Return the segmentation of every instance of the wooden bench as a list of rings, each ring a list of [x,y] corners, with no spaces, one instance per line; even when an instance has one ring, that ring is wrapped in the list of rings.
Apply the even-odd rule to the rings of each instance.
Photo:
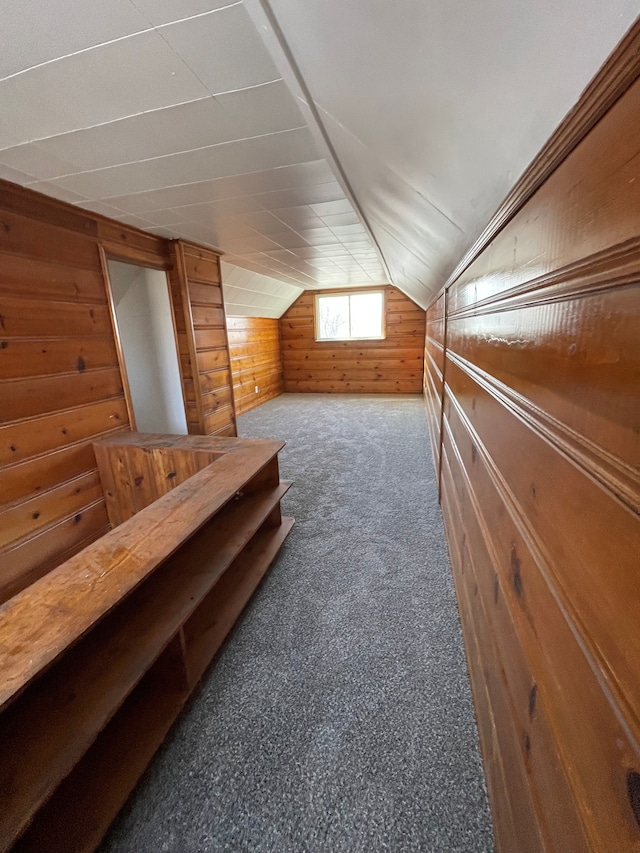
[[[278,441],[121,433],[93,445],[113,530],[0,607],[0,850],[76,853],[95,849],[291,530],[293,519],[281,517],[280,500],[291,484],[279,480],[277,454],[284,444]]]

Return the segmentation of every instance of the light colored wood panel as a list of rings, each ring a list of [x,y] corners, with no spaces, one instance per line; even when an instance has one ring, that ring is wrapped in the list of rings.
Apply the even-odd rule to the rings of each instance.
[[[104,500],[100,500],[91,505],[84,507],[79,511],[17,544],[7,547],[0,555],[0,602],[7,601],[62,562],[67,554],[94,536],[98,536],[109,526]]]
[[[412,369],[406,367],[391,368],[384,364],[379,369],[361,368],[344,363],[325,370],[315,368],[292,368],[288,365],[286,375],[287,381],[350,381],[361,382],[368,381],[374,383],[378,381],[406,381],[413,380],[422,381],[422,365]]]
[[[86,370],[118,366],[114,337],[105,335],[88,338],[59,338],[41,339],[36,343],[26,340],[6,340],[0,347],[0,376],[8,378],[16,378],[67,373],[81,373]]]
[[[224,325],[225,320],[223,307],[217,307],[213,305],[201,306],[194,303],[192,311],[193,319],[195,328],[208,327],[220,327]]]
[[[0,551],[12,543],[26,538],[64,517],[76,514],[84,507],[103,497],[102,488],[97,471],[91,471],[73,480],[67,482],[23,502],[0,511]]]
[[[119,369],[114,367],[75,373],[4,381],[0,380],[0,411],[5,422],[31,417],[123,395],[123,387]]]
[[[220,284],[220,275],[218,257],[216,254],[203,249],[192,248],[185,245],[185,264],[186,274],[189,281]]]
[[[369,370],[373,372],[399,369],[403,371],[409,370],[413,373],[422,371],[423,363],[423,356],[418,352],[414,352],[411,358],[395,358],[382,355],[372,358],[345,358],[336,353],[336,358],[309,358],[303,357],[293,358],[289,356],[286,360],[287,373],[293,375],[294,371],[306,370],[310,372],[323,371],[340,371],[352,369]]]
[[[2,338],[27,337],[75,336],[86,337],[96,334],[103,335],[111,330],[108,309],[104,305],[54,302],[7,297],[0,294],[0,334]]]
[[[261,329],[252,330],[242,329],[231,329],[227,331],[230,346],[241,345],[253,342],[265,342],[277,340],[278,336],[274,329],[265,330]]]
[[[422,386],[424,367],[425,314],[405,297],[395,294],[391,299],[391,288],[385,288],[386,318],[393,317],[394,321],[387,325],[387,337],[379,341],[316,342],[314,338],[314,293],[306,291],[280,320],[282,359],[285,390],[289,392],[302,391],[335,392],[340,390],[364,393],[418,393]]]
[[[230,406],[232,402],[232,390],[227,383],[225,386],[206,394],[203,394],[203,402],[205,413],[226,405]]]
[[[168,269],[171,262],[167,240],[136,228],[104,217],[99,217],[97,221],[98,235],[104,245],[107,255],[113,259],[159,269]]]
[[[236,403],[236,410],[237,414],[242,414],[249,411],[265,402],[278,396],[284,392],[283,383],[279,382],[264,388],[261,386],[258,394],[252,393],[244,394],[234,386],[234,395]]]
[[[285,362],[293,366],[301,366],[300,362],[318,364],[343,360],[375,360],[400,359],[411,363],[423,359],[423,348],[416,346],[410,347],[357,347],[349,349],[340,348],[335,350],[319,346],[313,350],[289,349],[283,349],[282,356]]]
[[[421,328],[425,326],[425,312],[418,309],[413,311],[406,310],[396,311],[388,311],[386,319],[387,326],[394,326],[406,324]]]
[[[2,293],[38,300],[80,302],[91,302],[95,304],[106,304],[106,292],[103,278],[100,270],[81,269],[68,264],[61,264],[49,259],[40,259],[0,253],[0,286]]]
[[[123,399],[114,399],[24,421],[0,426],[0,466],[12,465],[34,456],[71,444],[81,441],[119,427],[126,428],[128,424],[126,406]]]
[[[135,438],[131,437],[122,444],[99,442],[93,446],[101,480],[103,484],[109,520],[115,528],[219,458],[217,453],[170,447],[154,447],[152,437],[147,438],[144,445],[135,445]]]
[[[209,307],[222,306],[222,292],[220,286],[211,284],[202,283],[190,280],[189,283],[189,295],[193,306]]]
[[[309,351],[313,349],[319,352],[323,350],[327,351],[336,350],[358,351],[364,348],[371,350],[373,345],[373,341],[351,341],[317,342],[301,336],[288,337],[283,329],[282,340],[282,350],[300,350]],[[423,352],[424,342],[424,336],[417,335],[399,335],[374,342],[379,350],[398,348],[404,349],[412,348],[419,352]]]
[[[200,395],[198,392],[196,347],[195,343],[191,300],[185,267],[184,247],[182,241],[174,241],[171,246],[172,256],[172,267],[169,276],[173,304],[181,309],[183,326],[176,328],[183,393],[186,404],[188,429],[190,433],[201,434],[203,430],[203,415]]]
[[[352,393],[400,393],[404,394],[421,393],[421,378],[415,380],[393,381],[385,381],[381,380],[368,382],[346,381],[335,382],[327,381],[291,381],[285,377],[284,382],[285,392],[290,393],[302,392],[333,393],[337,392]]]
[[[98,230],[96,221],[97,215],[89,211],[85,211],[64,202],[7,181],[0,180],[0,209],[33,220],[88,237],[98,238]]]
[[[265,366],[271,367],[280,362],[280,352],[278,347],[268,349],[262,346],[259,348],[255,347],[251,349],[251,354],[240,356],[235,355],[234,351],[230,349],[231,359],[231,364],[234,370],[241,370],[248,369],[253,367],[258,368]]]
[[[47,453],[46,455],[34,458],[2,469],[2,489],[0,495],[0,506],[11,504],[52,488],[95,469],[96,462],[90,442],[84,442]]]
[[[229,351],[231,359],[239,359],[253,356],[256,352],[255,341],[249,338],[247,342],[237,343],[229,343]],[[275,333],[269,338],[263,338],[260,343],[259,354],[270,354],[277,355],[280,351],[280,341],[279,334]]]
[[[197,368],[200,374],[218,370],[219,369],[229,369],[229,356],[227,348],[223,348],[201,351],[197,353]]]
[[[226,335],[224,328],[218,329],[201,328],[201,329],[195,328],[194,335],[197,351],[199,352],[203,350],[217,348],[222,348],[226,349],[227,344]]]
[[[34,219],[16,215],[4,210],[0,214],[0,252],[66,264],[70,267],[99,270],[100,264],[96,240],[82,235],[74,231],[67,230],[43,223]]]
[[[199,375],[200,392],[203,397],[206,395],[226,389],[230,388],[231,376],[228,367],[213,369]]]
[[[205,434],[211,434],[215,433],[219,430],[234,424],[234,414],[233,409],[231,405],[218,408],[211,412],[206,413],[204,417],[205,429]]]

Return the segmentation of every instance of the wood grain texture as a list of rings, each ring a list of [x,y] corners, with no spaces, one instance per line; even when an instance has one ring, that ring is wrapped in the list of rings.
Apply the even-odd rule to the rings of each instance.
[[[283,444],[276,441],[126,433],[108,438],[95,447],[106,477],[105,490],[113,493],[117,528],[0,607],[0,665],[4,676],[0,692],[0,787],[3,792],[0,826],[0,850],[93,850],[151,758],[183,704],[269,566],[292,525],[292,519],[281,519],[279,505],[290,484],[279,480],[277,453]],[[131,478],[148,477],[149,485],[136,493]],[[178,485],[166,486],[166,470],[175,470]],[[95,483],[87,479],[82,486],[89,490]]]
[[[236,435],[236,430],[228,347],[218,254],[183,241],[173,241],[174,264],[170,274],[170,288],[174,311],[184,397],[186,401],[188,427],[190,434],[221,435]]]
[[[236,414],[242,414],[283,393],[283,372],[281,350],[279,320],[265,318],[227,317],[227,333],[229,337],[229,352]]]
[[[284,381],[284,391],[289,392],[401,393],[420,393],[423,380],[425,325],[425,312],[403,294],[391,287],[385,287],[386,319],[386,338],[382,340],[319,342],[315,340],[314,291],[305,291],[280,320],[280,325]]]
[[[103,534],[109,525],[90,443],[92,439],[110,431],[129,427],[101,267],[97,224],[91,215],[10,184],[0,183],[0,322],[0,526],[0,601],[5,600],[79,548]]]
[[[189,429],[193,432],[236,433],[217,255],[190,244],[173,244],[169,241],[4,181],[0,181],[0,513],[6,525],[0,548],[0,602],[104,533],[109,525],[104,499],[82,486],[98,474],[90,441],[114,431],[129,430],[133,421],[126,404],[127,385],[108,301],[106,258],[169,271]]]
[[[629,85],[630,68],[625,65],[626,90],[503,227],[447,288],[445,317],[442,295],[428,310],[425,392],[431,433],[440,459],[442,501],[478,718],[499,851],[640,851],[640,817],[632,783],[640,769],[640,587],[637,580],[640,549],[640,186],[640,80]],[[590,109],[593,87],[578,112]],[[444,400],[438,429],[439,395]],[[636,52],[635,77],[640,70]]]

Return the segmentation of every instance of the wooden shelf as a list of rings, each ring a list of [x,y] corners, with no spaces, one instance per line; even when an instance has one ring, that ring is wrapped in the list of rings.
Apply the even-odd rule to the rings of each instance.
[[[90,626],[79,631],[86,615],[71,612],[78,599],[67,596],[68,563],[60,567],[58,589],[48,578],[47,594],[58,593],[47,605],[59,611],[61,623],[69,628],[64,648],[59,624],[55,636],[59,648],[49,664],[50,649],[33,649],[34,658],[44,661],[40,671],[22,680],[0,714],[0,787],[4,793],[0,813],[0,849],[90,850],[94,848],[251,595],[277,553],[294,520],[280,518],[280,500],[291,484],[279,481],[276,443],[270,442],[266,457],[251,443],[255,464],[250,472],[240,463],[235,484],[229,479],[230,467],[223,471],[225,503],[219,499],[222,490],[211,490],[211,475],[224,459],[223,453],[241,456],[238,439],[207,440],[221,450],[209,465],[190,480],[202,479],[197,489],[189,479],[110,533],[113,543],[107,565],[121,575],[121,594],[118,599],[113,577],[103,596],[103,613],[93,613]],[[125,568],[132,552],[121,553],[117,532],[124,531],[128,542],[150,514],[174,526],[165,535],[165,554],[134,586]],[[204,488],[214,493],[210,515],[196,529],[187,507],[192,499],[201,512]],[[0,611],[0,637],[10,635],[9,619],[17,610],[11,600]],[[45,578],[30,590],[37,601],[42,598]],[[178,515],[188,520],[179,544]],[[24,654],[20,630],[13,640]],[[104,545],[96,543],[98,555],[104,556]],[[66,846],[54,846],[59,833]],[[140,458],[138,439],[132,459]],[[140,564],[133,561],[133,572],[140,572]],[[119,460],[127,453],[118,445]],[[16,598],[28,599],[30,589]],[[200,438],[196,452],[204,450]]]
[[[280,526],[276,528],[263,528],[250,542],[184,625],[185,655],[190,683],[196,684],[268,569],[293,525],[293,518],[284,517]]]

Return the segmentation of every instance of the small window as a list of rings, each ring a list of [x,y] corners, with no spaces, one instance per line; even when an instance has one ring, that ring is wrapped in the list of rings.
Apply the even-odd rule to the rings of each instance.
[[[341,340],[383,339],[385,335],[384,322],[384,291],[355,291],[347,293],[316,294],[316,341]]]

